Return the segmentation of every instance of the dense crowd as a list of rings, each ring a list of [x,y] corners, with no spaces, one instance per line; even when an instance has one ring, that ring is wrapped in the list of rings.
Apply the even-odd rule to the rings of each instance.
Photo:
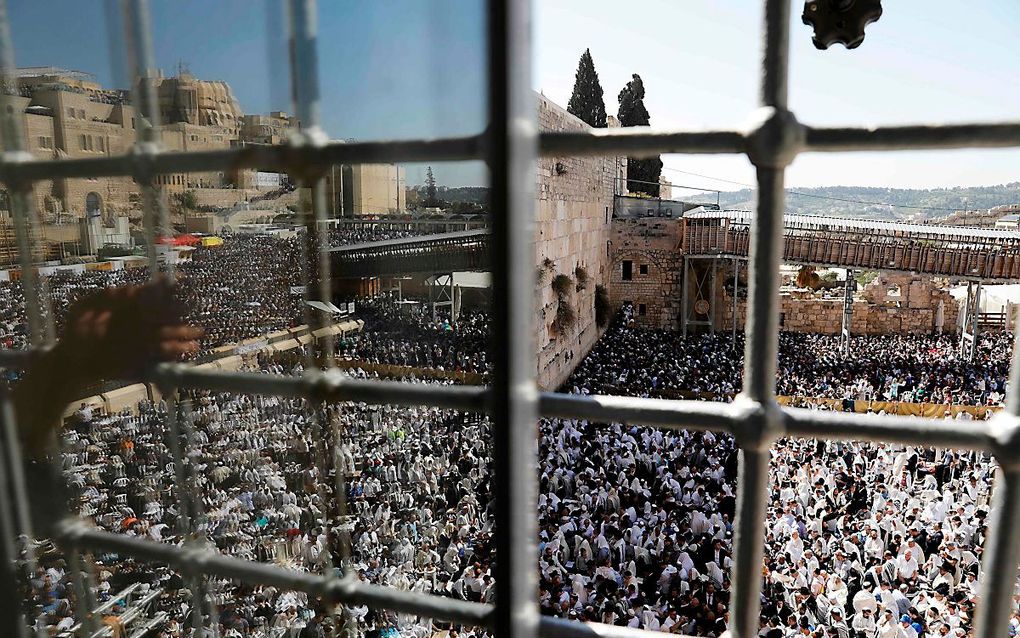
[[[199,392],[187,395],[181,423],[188,446],[185,489],[181,489],[165,434],[166,403],[141,402],[137,411],[103,415],[83,406],[67,426],[64,471],[72,491],[72,506],[107,530],[181,545],[187,531],[182,514],[189,514],[194,530],[225,554],[315,573],[350,570],[361,580],[405,589],[491,600],[491,575],[478,591],[468,572],[489,572],[489,426],[487,418],[437,409],[348,404],[332,406],[313,413],[305,401]],[[427,620],[404,617],[365,607],[351,607],[335,618],[324,605],[302,594],[220,580],[192,581],[164,566],[137,563],[112,554],[97,555],[94,575],[99,603],[109,600],[129,584],[140,583],[144,591],[160,590],[150,614],[162,611],[169,615],[151,634],[173,638],[189,635],[195,586],[216,604],[216,617],[224,636],[329,635],[396,628],[424,637],[433,633]],[[29,601],[40,626],[65,631],[73,626],[74,593],[64,558],[53,552],[42,556]],[[262,357],[256,369],[268,374],[302,374],[300,364],[289,369]],[[337,476],[345,486],[347,515],[337,509]],[[103,621],[117,627],[119,610],[110,612]],[[344,547],[350,548],[350,568],[343,567]]]
[[[454,322],[447,313],[434,318],[427,304],[399,304],[386,294],[358,303],[357,316],[366,322],[361,332],[348,334],[338,342],[337,354],[340,358],[374,363],[449,371],[484,373],[488,371],[487,346],[489,320],[488,312],[471,309],[461,312]]]
[[[1011,334],[1001,332],[980,334],[976,357],[972,360],[960,353],[956,335],[852,335],[848,358],[841,353],[838,335],[780,332],[776,390],[782,395],[824,398],[941,403],[975,405],[1000,405],[1003,399],[1012,348]],[[738,335],[735,345],[730,333],[703,334],[682,336],[676,332],[635,328],[628,321],[616,323],[574,373],[576,379],[584,380],[591,393],[666,396],[678,391],[705,396],[731,397],[742,389],[743,335]],[[568,380],[567,387],[578,384]]]
[[[206,332],[202,342],[202,354],[207,354],[215,348],[304,323],[306,312],[300,288],[303,284],[300,237],[285,238],[263,235],[233,234],[221,245],[212,247],[197,246],[186,259],[175,263],[175,274],[179,282],[179,295],[188,322],[203,327]],[[82,272],[58,271],[44,278],[45,296],[52,306],[58,330],[71,304],[93,292],[104,288],[143,282],[149,277],[148,267],[117,270],[86,270]],[[0,281],[0,347],[19,349],[27,347],[27,324],[26,307],[21,284],[17,281]],[[418,232],[383,229],[356,228],[329,230],[329,241],[334,246],[409,237]]]
[[[165,432],[166,404],[144,402],[133,412],[97,415],[84,407],[67,427],[64,466],[76,508],[106,529],[172,543],[185,541],[184,513],[220,552],[315,573],[348,571],[366,582],[477,601],[493,600],[490,425],[484,416],[437,409],[345,404],[316,409],[299,400],[195,392],[188,395],[181,422],[188,439],[187,490],[179,484]],[[901,638],[963,636],[972,629],[994,462],[988,455],[898,445],[785,439],[775,444],[771,459],[761,637]],[[728,621],[736,468],[736,447],[728,435],[660,430],[579,420],[547,419],[540,422],[539,565],[541,612],[567,618],[692,635],[718,636]],[[854,337],[850,359],[843,360],[834,337],[783,333],[780,347],[779,392],[791,395],[995,405],[1003,398],[1010,346],[1006,336],[984,335],[975,362],[958,357],[952,337]],[[113,554],[100,554],[93,573],[101,603],[132,583],[161,591],[152,611],[169,615],[152,633],[167,638],[191,636],[192,591],[207,592],[222,634],[231,638],[332,635],[392,631],[423,638],[443,629],[469,637],[474,630],[357,605],[332,612],[301,594],[217,579],[198,582],[159,565],[143,565]],[[723,400],[740,390],[741,348],[726,335],[688,336],[635,328],[627,308],[564,386],[568,392],[666,396],[681,390]],[[341,358],[446,370],[484,371],[488,315],[468,310],[455,323],[382,297],[358,303],[365,332],[340,338],[336,348]],[[285,322],[286,301],[271,296],[289,281],[251,278],[219,291],[211,264],[199,255],[180,279],[212,294],[188,300],[214,340],[236,339],[260,320]],[[44,553],[29,599],[40,626],[65,630],[73,624],[74,593],[63,557]],[[300,358],[258,358],[252,370],[270,374],[302,374]],[[248,239],[248,263],[219,260],[226,269],[273,270],[272,259],[251,256],[265,239]],[[66,304],[84,289],[123,274],[88,274],[67,289]],[[267,301],[265,308],[237,303],[240,293]],[[239,332],[218,324],[238,316]],[[117,627],[117,608],[103,621]],[[5,314],[4,327],[24,319]]]
[[[204,327],[206,334],[201,343],[205,353],[220,346],[296,325],[302,321],[303,305],[301,294],[291,294],[291,287],[301,285],[298,239],[283,239],[270,236],[237,234],[230,237],[220,246],[195,248],[188,259],[178,261],[174,267],[179,296],[187,322]],[[69,307],[76,301],[104,288],[144,282],[150,276],[147,266],[113,270],[58,271],[44,278],[44,293],[52,307],[58,334]],[[0,340],[5,348],[24,348],[27,344],[27,325],[26,306],[20,281],[1,281],[0,286]]]

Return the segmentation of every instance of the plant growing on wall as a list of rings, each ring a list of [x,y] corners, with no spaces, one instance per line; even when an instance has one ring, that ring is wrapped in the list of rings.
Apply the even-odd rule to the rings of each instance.
[[[574,283],[570,276],[562,273],[560,273],[553,278],[552,283],[552,288],[557,298],[557,304],[556,315],[554,323],[558,332],[563,332],[571,328],[576,321],[576,311],[572,308],[570,298],[574,287]]]
[[[562,299],[568,295],[571,289],[573,282],[569,275],[561,273],[552,279],[552,287],[558,298]]]
[[[595,318],[597,326],[601,328],[608,325],[611,314],[611,306],[607,289],[602,285],[596,285],[594,301]]]
[[[582,266],[578,265],[575,269],[576,287],[577,292],[587,289],[588,279],[588,274],[586,269]]]
[[[557,306],[555,322],[560,332],[568,330],[572,327],[576,321],[576,313],[567,299],[560,299]]]
[[[541,263],[537,271],[537,279],[539,283],[542,283],[548,275],[552,273],[555,267],[555,263],[551,259],[547,257]]]

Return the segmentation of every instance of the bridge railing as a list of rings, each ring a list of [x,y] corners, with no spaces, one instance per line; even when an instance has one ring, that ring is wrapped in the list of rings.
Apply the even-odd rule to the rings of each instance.
[[[1020,280],[1020,245],[991,245],[983,241],[971,242],[947,239],[942,241],[918,239],[900,234],[880,234],[833,232],[793,228],[784,230],[783,257],[785,262],[866,269],[907,271],[942,276],[991,280]],[[689,223],[685,228],[683,245],[686,253],[694,255],[748,255],[750,244],[750,229],[744,225]]]

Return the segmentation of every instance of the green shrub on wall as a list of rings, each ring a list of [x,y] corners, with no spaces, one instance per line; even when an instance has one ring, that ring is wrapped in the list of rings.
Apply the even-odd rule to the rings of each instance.
[[[575,268],[576,288],[577,291],[581,291],[587,289],[588,279],[588,274],[586,269],[580,265]]]
[[[560,273],[552,280],[552,287],[558,298],[561,299],[569,294],[573,285],[573,282],[569,275]]]

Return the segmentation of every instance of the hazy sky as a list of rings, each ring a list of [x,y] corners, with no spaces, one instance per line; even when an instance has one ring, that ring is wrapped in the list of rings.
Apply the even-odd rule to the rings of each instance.
[[[816,51],[810,43],[810,29],[800,23],[800,1],[793,2],[790,105],[803,122],[819,125],[1001,120],[1020,117],[1015,35],[1020,29],[1020,2],[999,0],[972,0],[966,3],[899,0],[886,3],[884,18],[869,27],[866,42],[856,51]],[[760,0],[613,0],[539,0],[535,2],[533,85],[561,105],[568,101],[580,52],[590,47],[605,91],[608,112],[616,114],[617,94],[633,72],[643,76],[653,126],[675,128],[742,126],[757,104]],[[485,116],[484,3],[479,0],[320,1],[320,44],[324,125],[331,137],[369,139],[466,134],[482,130]],[[246,112],[289,109],[281,3],[275,0],[152,0],[157,62],[169,74],[183,61],[200,78],[228,80]],[[1020,151],[940,151],[923,153],[802,155],[787,174],[789,186],[848,185],[915,187],[991,184],[1020,180]],[[19,66],[53,64],[95,73],[104,84],[123,85],[123,71],[111,68],[105,14],[109,0],[8,0]],[[738,182],[752,182],[754,172],[743,157],[664,156],[667,168]],[[453,185],[483,181],[485,173],[476,165],[436,166],[439,181]],[[673,182],[729,190],[735,185],[667,170]],[[408,182],[421,181],[421,168],[411,167]]]

